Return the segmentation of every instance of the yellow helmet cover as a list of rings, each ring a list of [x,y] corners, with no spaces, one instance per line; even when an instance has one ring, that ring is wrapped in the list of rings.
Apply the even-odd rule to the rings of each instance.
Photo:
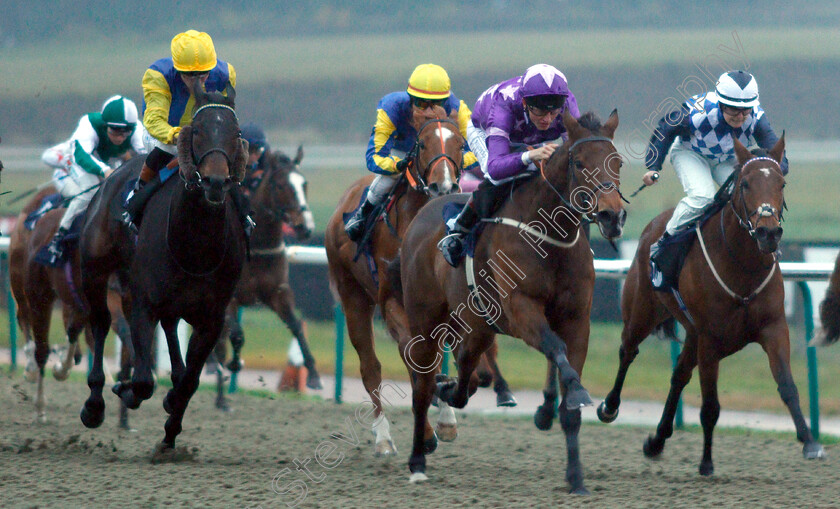
[[[213,42],[210,36],[206,33],[193,30],[189,30],[175,36],[172,40],[171,45],[171,50],[174,67],[178,72],[204,72],[212,70],[217,65],[217,57]]]
[[[411,96],[425,99],[436,100],[448,98],[450,95],[450,89],[451,85],[449,76],[443,68],[434,64],[421,64],[414,69],[409,79],[407,91]]]

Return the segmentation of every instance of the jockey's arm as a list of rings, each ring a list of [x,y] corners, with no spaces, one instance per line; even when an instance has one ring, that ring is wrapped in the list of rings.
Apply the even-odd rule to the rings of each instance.
[[[400,159],[390,155],[393,146],[396,127],[384,109],[380,108],[377,111],[377,118],[372,131],[366,153],[366,165],[368,170],[375,173],[388,175],[397,173],[396,164]]]
[[[171,102],[171,92],[168,84],[162,73],[153,69],[147,69],[142,79],[142,83],[145,105],[145,110],[143,118],[143,123],[146,129],[152,137],[165,144],[173,144],[176,136],[180,131],[180,126],[170,126],[168,119]]]
[[[646,154],[645,161],[646,167],[652,172],[660,172],[670,147],[678,135],[684,140],[688,140],[691,135],[689,123],[689,111],[687,105],[683,105],[681,109],[672,111],[663,117],[659,122],[650,139]]]
[[[105,170],[109,169],[108,165],[93,155],[94,151],[98,145],[99,138],[95,130],[91,124],[87,115],[82,117],[76,130],[71,137],[71,148],[75,164],[82,168],[85,172],[100,176],[104,176]]]

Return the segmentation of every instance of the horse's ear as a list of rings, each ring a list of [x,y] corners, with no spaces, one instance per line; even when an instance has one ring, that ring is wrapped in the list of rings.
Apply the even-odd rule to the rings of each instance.
[[[225,93],[228,99],[230,107],[235,108],[235,99],[236,95],[235,88],[228,82],[225,88]]]
[[[237,182],[242,182],[245,177],[249,151],[249,145],[248,141],[242,138],[239,138],[239,150],[235,153],[233,164],[230,170],[230,175],[233,180]]]
[[[200,80],[197,79],[193,81],[192,86],[190,92],[195,98],[195,107],[196,109],[208,103],[209,103],[209,96]]]
[[[299,145],[295,158],[293,162],[295,166],[298,166],[302,160],[304,156],[304,153],[302,145]]]
[[[563,112],[563,125],[569,133],[569,139],[579,139],[585,137],[586,133],[583,127],[581,127],[576,118],[567,110]]]
[[[181,174],[186,178],[188,178],[194,174],[196,170],[196,168],[192,158],[192,128],[190,124],[182,127],[179,133],[177,142],[178,154],[178,160]]]
[[[604,132],[609,138],[613,138],[616,130],[619,124],[619,119],[617,109],[614,109],[611,113],[607,121],[603,126]]]
[[[769,152],[769,156],[777,162],[781,163],[784,155],[785,145],[785,133],[783,130],[781,137]]]
[[[739,164],[742,165],[755,156],[739,141],[738,137],[733,135],[732,137],[734,146],[734,150]]]

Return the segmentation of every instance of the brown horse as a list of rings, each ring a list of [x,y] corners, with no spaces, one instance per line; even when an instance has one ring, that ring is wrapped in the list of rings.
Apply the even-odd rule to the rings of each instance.
[[[180,431],[185,410],[198,385],[200,372],[220,336],[224,323],[224,313],[239,279],[246,254],[245,232],[228,191],[242,179],[247,158],[247,143],[240,139],[238,121],[234,109],[235,90],[228,86],[226,97],[218,93],[206,93],[198,82],[191,92],[196,100],[191,125],[183,127],[178,138],[178,169],[150,199],[136,241],[119,218],[123,209],[123,192],[140,170],[143,159],[133,159],[104,181],[90,205],[82,232],[80,246],[84,293],[90,306],[90,322],[95,342],[93,365],[87,382],[92,391],[81,412],[82,423],[91,428],[100,426],[104,418],[102,358],[104,338],[110,321],[106,300],[108,276],[115,272],[122,274],[131,295],[131,333],[134,350],[134,369],[130,383],[118,383],[113,390],[129,408],[136,408],[153,394],[154,386],[151,356],[155,325],[159,322],[165,332],[171,361],[173,386],[164,399],[164,409],[169,414],[160,450],[171,450]],[[193,327],[184,364],[179,349],[176,328],[179,319],[183,319]]]
[[[493,218],[485,219],[485,227],[475,247],[475,290],[468,282],[469,258],[462,268],[453,268],[439,255],[436,244],[446,234],[442,218],[444,206],[454,200],[447,196],[433,200],[416,215],[403,241],[399,263],[404,302],[412,339],[399,347],[413,378],[414,441],[409,464],[412,482],[425,480],[426,450],[433,448],[434,437],[430,432],[426,414],[434,394],[455,408],[463,408],[476,388],[471,376],[484,352],[492,345],[497,328],[537,349],[559,368],[563,397],[559,418],[566,437],[568,460],[566,477],[573,493],[585,493],[577,436],[581,421],[580,407],[592,402],[579,380],[587,353],[590,324],[589,320],[595,277],[592,252],[580,226],[584,215],[598,221],[603,236],[611,240],[621,236],[625,214],[618,189],[621,161],[611,140],[620,120],[614,111],[604,125],[590,112],[577,120],[566,112],[562,120],[570,136],[546,163],[542,174],[510,183],[510,197]],[[435,372],[444,344],[459,345],[456,357],[459,376],[457,382],[443,381],[435,388]]]
[[[457,179],[462,163],[464,141],[455,122],[448,119],[418,121],[414,127],[418,134],[405,180],[394,188],[392,205],[370,233],[371,251],[371,262],[363,255],[356,258],[357,246],[344,232],[343,214],[352,212],[359,202],[364,190],[373,181],[373,176],[364,177],[356,181],[340,199],[335,212],[329,220],[325,234],[325,246],[328,259],[331,288],[340,300],[344,310],[350,339],[359,356],[361,376],[375,410],[374,435],[376,456],[395,454],[396,449],[390,436],[388,418],[384,415],[380,398],[381,368],[374,349],[373,320],[375,306],[379,305],[389,333],[397,342],[408,333],[407,321],[401,299],[395,295],[386,269],[388,262],[396,258],[400,244],[411,221],[417,212],[431,197],[457,192]],[[438,430],[444,440],[453,440],[456,434],[454,411],[443,405]]]
[[[690,249],[679,277],[679,289],[684,305],[683,310],[673,294],[654,291],[650,278],[650,247],[662,234],[672,211],[667,211],[653,220],[642,233],[636,255],[627,276],[622,299],[623,329],[619,368],[614,387],[598,409],[599,419],[609,423],[617,417],[621,391],[628,367],[638,353],[638,346],[658,325],[673,315],[686,329],[685,343],[671,379],[670,391],[655,435],[651,435],[644,444],[645,456],[655,457],[662,453],[666,439],[672,435],[674,418],[681,391],[689,381],[694,367],[698,366],[702,397],[700,417],[704,433],[703,455],[698,469],[701,475],[713,475],[712,446],[713,431],[720,412],[717,390],[719,362],[752,342],[758,343],[767,354],[771,370],[780,394],[794,421],[798,440],[804,443],[803,454],[808,459],[824,457],[823,448],[812,436],[800,409],[798,393],[790,369],[789,331],[785,316],[783,280],[774,254],[782,234],[781,221],[785,180],[779,165],[784,149],[784,136],[769,152],[769,157],[755,157],[735,138],[735,151],[739,165],[731,196],[727,204],[699,229],[697,241]]]
[[[831,344],[836,342],[840,336],[840,255],[838,255],[835,266],[829,281],[829,285],[824,299],[820,306],[820,311],[821,327],[815,336],[814,344]]]
[[[283,235],[284,223],[292,226],[298,239],[303,240],[308,239],[315,227],[314,220],[306,199],[307,189],[306,179],[297,169],[303,158],[303,149],[299,147],[294,160],[279,150],[268,155],[268,163],[259,184],[251,197],[251,206],[256,224],[251,239],[251,258],[243,269],[242,276],[226,312],[225,322],[233,349],[233,358],[227,366],[232,370],[240,369],[239,353],[244,343],[244,333],[238,319],[240,306],[249,306],[260,302],[272,309],[287,326],[294,337],[298,339],[308,373],[306,385],[312,389],[321,389],[322,385],[308,343],[302,321],[296,316],[293,291],[289,285],[289,267]],[[217,407],[224,409],[227,404],[222,391],[221,377],[219,377],[217,396]],[[221,340],[216,350],[216,357],[222,361],[225,357],[225,343]]]
[[[57,349],[59,360],[52,371],[55,379],[61,381],[66,379],[72,366],[80,362],[82,349],[78,342],[79,335],[83,332],[88,346],[92,346],[92,337],[88,325],[87,307],[81,295],[81,279],[78,250],[72,249],[69,260],[61,267],[49,267],[34,261],[35,254],[50,242],[66,209],[60,208],[51,210],[40,217],[31,231],[25,226],[25,221],[30,214],[40,207],[44,198],[56,191],[51,185],[41,190],[24,206],[18,217],[10,239],[10,281],[13,296],[17,304],[17,321],[25,339],[25,352],[27,357],[26,378],[31,381],[37,381],[36,412],[38,422],[46,422],[44,384],[44,370],[50,353],[49,342],[49,331],[54,302],[57,298],[61,304],[67,346]],[[128,377],[131,368],[129,350],[125,347],[122,351],[120,377]],[[119,426],[124,429],[130,429],[127,409],[121,405]]]

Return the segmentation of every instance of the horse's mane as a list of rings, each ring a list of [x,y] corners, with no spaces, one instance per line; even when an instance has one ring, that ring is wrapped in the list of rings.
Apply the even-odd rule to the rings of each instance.
[[[222,92],[215,91],[207,92],[207,97],[208,101],[207,104],[220,104],[227,105],[232,107],[232,102],[229,97],[224,95]]]

